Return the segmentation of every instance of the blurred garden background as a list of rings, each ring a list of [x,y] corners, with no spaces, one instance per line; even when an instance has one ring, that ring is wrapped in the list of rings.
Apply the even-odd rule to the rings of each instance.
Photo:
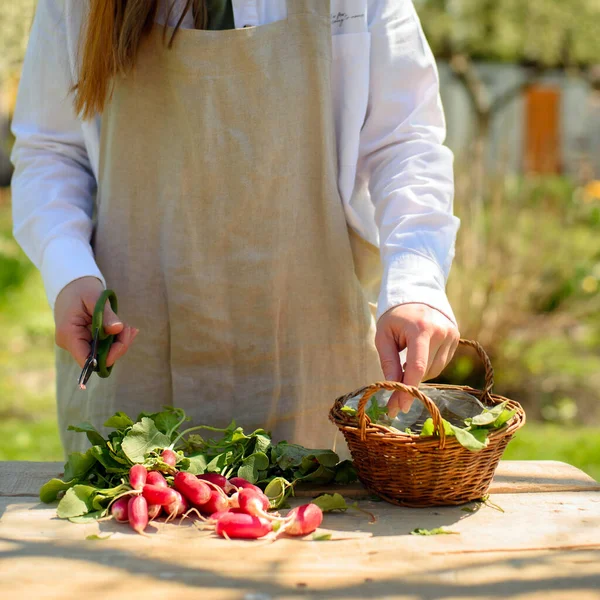
[[[505,458],[564,460],[581,468],[600,481],[600,38],[597,34],[600,6],[596,0],[414,0],[438,63],[448,126],[448,145],[456,152],[456,214],[463,220],[448,289],[464,337],[481,341],[496,367],[496,392],[520,401],[527,411],[528,423],[508,447]],[[53,323],[39,275],[12,238],[10,210],[10,120],[35,0],[2,0],[0,8],[0,331],[0,460],[58,460],[62,459],[55,414],[53,359]],[[473,355],[461,351],[443,377],[446,382],[482,386],[482,367]]]

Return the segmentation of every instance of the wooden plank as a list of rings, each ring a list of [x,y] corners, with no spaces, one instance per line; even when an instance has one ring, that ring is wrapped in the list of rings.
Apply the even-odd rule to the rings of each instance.
[[[127,526],[110,522],[76,525],[53,518],[55,510],[24,499],[5,498],[0,500],[0,562],[4,596],[11,598],[97,598],[132,593],[149,600],[167,597],[259,600],[305,597],[344,599],[370,597],[402,598],[483,597],[505,597],[541,600],[573,597],[597,600],[600,587],[600,494],[596,492],[556,493],[541,494],[503,494],[492,498],[505,512],[483,506],[475,513],[466,513],[456,506],[432,510],[400,508],[381,502],[364,501],[359,504],[379,517],[374,524],[360,512],[326,515],[323,531],[331,531],[334,539],[328,542],[288,539],[266,542],[225,541],[187,525],[158,524],[147,539],[129,532]],[[414,527],[441,527],[458,532],[454,535],[419,537],[408,535]],[[88,541],[85,536],[100,533],[113,535],[107,541]]]

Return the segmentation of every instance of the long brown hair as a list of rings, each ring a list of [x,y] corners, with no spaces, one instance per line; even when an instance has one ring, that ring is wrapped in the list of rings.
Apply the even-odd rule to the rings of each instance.
[[[80,46],[81,57],[77,82],[73,89],[75,93],[74,107],[76,112],[84,118],[91,118],[97,113],[102,112],[110,90],[111,81],[115,75],[129,71],[134,65],[141,40],[151,29],[156,17],[159,0],[89,0],[89,15],[83,28]],[[169,41],[170,45],[188,10],[193,10],[196,29],[205,29],[207,25],[207,0],[187,0],[172,37]],[[169,15],[175,5],[172,1],[169,8]]]

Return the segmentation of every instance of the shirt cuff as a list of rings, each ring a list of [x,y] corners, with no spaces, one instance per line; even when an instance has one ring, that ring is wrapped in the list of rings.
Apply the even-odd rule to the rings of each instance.
[[[90,244],[74,238],[58,238],[51,241],[45,248],[40,269],[48,301],[52,310],[59,294],[66,285],[77,279],[88,276],[96,277],[106,286],[105,281],[95,261]]]
[[[376,318],[379,319],[384,313],[397,306],[409,303],[418,303],[427,305],[441,312],[457,326],[457,322],[445,290],[446,279],[442,270],[433,260],[423,255],[412,253],[406,253],[393,257],[385,266],[380,291]]]

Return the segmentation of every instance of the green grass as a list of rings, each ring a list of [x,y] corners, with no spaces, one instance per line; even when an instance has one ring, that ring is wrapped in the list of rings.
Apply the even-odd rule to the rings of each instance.
[[[29,264],[10,235],[10,214],[7,196],[0,191],[0,269],[5,277],[0,288],[0,330],[4,333],[0,338],[0,460],[21,460],[46,461],[63,460],[56,419],[55,408],[53,341],[53,319],[45,298],[40,276]],[[564,461],[580,468],[600,481],[600,428],[591,428],[535,423],[528,423],[508,446],[504,459],[543,459]],[[10,277],[3,267],[10,264]]]
[[[519,460],[555,460],[565,462],[575,466],[592,476],[595,480],[600,481],[600,427],[588,427],[560,426],[555,424],[539,423],[528,423],[515,436],[508,446],[503,456],[504,459]]]

